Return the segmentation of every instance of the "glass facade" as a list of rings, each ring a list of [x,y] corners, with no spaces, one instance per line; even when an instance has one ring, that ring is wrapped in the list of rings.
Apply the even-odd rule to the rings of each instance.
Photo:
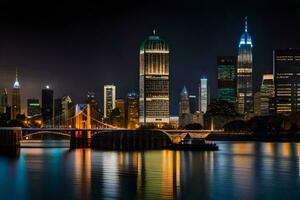
[[[169,48],[167,43],[162,39],[158,36],[157,36],[154,31],[153,35],[148,37],[142,44],[140,48],[140,58],[139,77],[140,75],[139,84],[139,122],[142,124],[146,124],[148,123],[160,125],[159,124],[169,123]]]
[[[52,125],[53,123],[53,119],[54,111],[53,106],[54,108],[53,90],[49,89],[49,86],[47,86],[45,90],[44,88],[42,91],[42,112],[43,120],[45,125]]]
[[[139,109],[139,96],[135,93],[129,93],[127,96],[127,128],[130,129],[134,129],[138,128],[139,122],[139,113],[138,115]]]
[[[260,99],[261,107],[261,115],[266,116],[264,115],[268,115],[272,112],[269,111],[272,109],[271,103],[271,99],[274,98],[274,83],[273,74],[264,74],[263,77],[260,91],[261,101]]]
[[[247,22],[247,18],[245,18],[245,31],[241,37],[239,45],[239,50],[237,62],[237,106],[238,112],[243,114],[244,113],[253,112],[253,104],[252,73],[253,63],[252,50],[253,46],[251,37],[249,33],[248,32]]]
[[[217,60],[217,66],[218,86],[218,98],[222,100],[229,101],[227,102],[234,103],[236,100],[236,56],[219,56]]]
[[[285,50],[274,50],[273,55],[274,72],[275,92],[275,108],[277,113],[289,114],[288,113],[300,111],[300,50],[292,49]]]
[[[116,92],[116,87],[113,85],[104,85],[104,118],[109,118],[110,116],[111,111],[115,108]]]

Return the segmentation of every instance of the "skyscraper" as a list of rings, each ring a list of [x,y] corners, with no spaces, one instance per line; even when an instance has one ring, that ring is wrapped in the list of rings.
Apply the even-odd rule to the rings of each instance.
[[[180,94],[179,110],[179,117],[180,117],[184,114],[190,114],[190,110],[189,97],[186,87],[184,86]]]
[[[244,113],[253,112],[253,99],[252,78],[252,71],[253,65],[252,50],[253,46],[251,37],[249,33],[248,34],[247,20],[247,16],[245,19],[245,31],[240,38],[239,47],[237,66],[237,106],[238,112],[243,114]]]
[[[265,116],[270,114],[271,105],[271,101],[275,94],[274,87],[274,83],[273,74],[264,74],[263,77],[261,86],[260,91],[261,101],[260,99],[261,105],[261,115]]]
[[[41,109],[39,101],[39,99],[27,99],[27,116],[28,118],[32,118],[33,117],[41,114]]]
[[[6,113],[6,108],[8,105],[8,94],[6,88],[4,88],[2,92],[0,94],[0,113]]]
[[[115,85],[104,85],[104,118],[109,118],[111,112],[115,107],[116,93],[116,89]]]
[[[275,88],[275,108],[277,113],[289,114],[288,113],[300,111],[300,95],[299,97],[300,91],[300,49],[288,49],[286,50],[273,50],[273,64],[274,64],[273,68]]]
[[[218,97],[220,100],[224,100],[229,102],[231,103],[235,103],[236,101],[236,63],[237,59],[236,56],[221,56],[217,58],[217,67],[218,87]]]
[[[93,119],[100,120],[100,112],[97,101],[96,102],[96,97],[95,92],[88,91],[86,97],[86,103],[89,104],[90,104],[91,110],[91,116]]]
[[[53,119],[54,111],[53,106],[54,108],[53,93],[54,93],[52,89],[47,85],[45,89],[42,89],[42,113],[43,121],[44,125],[53,125]]]
[[[140,56],[139,79],[139,92],[140,90],[139,99],[139,122],[142,124],[148,124],[146,123],[154,124],[157,126],[161,126],[162,124],[169,123],[169,53],[170,53],[168,44],[162,39],[153,31],[153,35],[149,36],[142,44],[140,48]]]
[[[197,96],[195,95],[189,95],[189,101],[190,109],[190,113],[194,114],[195,113],[198,111],[197,100]]]
[[[12,111],[11,109],[12,113],[12,119],[16,119],[17,117],[17,115],[21,114],[21,105],[20,88],[20,84],[18,80],[18,74],[16,70],[16,79],[13,86],[12,93]]]
[[[119,114],[117,118],[117,120],[115,120],[112,124],[117,127],[124,128],[125,126],[125,103],[124,99],[116,99],[116,103],[114,104],[116,104],[115,108],[118,109],[119,113]]]
[[[138,128],[139,122],[138,114],[139,110],[139,98],[137,94],[135,93],[129,93],[127,96],[127,128],[130,129],[134,129]]]
[[[209,104],[209,96],[208,83],[207,78],[202,78],[200,79],[199,90],[199,111],[204,112],[202,113],[206,113],[208,104]]]
[[[254,113],[256,116],[260,116],[261,114],[261,93],[259,92],[255,92],[254,95]]]

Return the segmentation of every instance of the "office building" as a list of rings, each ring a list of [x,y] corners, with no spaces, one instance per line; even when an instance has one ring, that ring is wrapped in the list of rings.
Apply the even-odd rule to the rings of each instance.
[[[205,114],[207,110],[207,107],[209,103],[209,95],[208,82],[207,78],[202,78],[200,79],[199,90],[199,103],[198,108],[199,106],[199,111]]]
[[[44,125],[50,126],[53,125],[53,121],[54,111],[53,107],[54,107],[53,93],[54,93],[52,89],[51,90],[48,84],[43,90],[42,88],[42,113],[43,121]]]
[[[273,109],[272,102],[272,97],[273,99],[275,95],[274,84],[273,74],[264,74],[263,77],[260,90],[261,101],[260,99],[261,105],[261,115],[265,116],[271,114]]]
[[[224,100],[231,103],[235,103],[236,101],[236,64],[237,60],[236,56],[221,56],[217,58],[217,67],[218,87],[218,97],[220,100]]]
[[[96,96],[95,92],[88,91],[86,97],[86,103],[89,104],[90,104],[91,110],[91,117],[96,120],[101,120],[101,112],[100,112],[98,104],[96,100]]]
[[[169,123],[169,58],[170,52],[169,47],[166,41],[162,39],[153,31],[153,35],[149,36],[142,44],[140,48],[140,56],[139,79],[139,92],[140,90],[139,99],[139,121],[142,125],[149,124],[153,124],[159,127],[164,124]]]
[[[116,99],[115,104],[114,115],[112,117],[112,125],[119,128],[125,128],[125,103],[124,99]],[[115,111],[116,110],[118,111]]]
[[[31,99],[27,99],[27,117],[30,118],[37,116],[41,114],[41,107],[39,101],[39,99],[34,99],[35,98]]]
[[[261,94],[260,92],[256,92],[255,94],[254,92],[254,115],[256,116],[260,116],[261,114]]]
[[[273,50],[273,64],[274,64],[273,68],[275,88],[275,109],[277,113],[287,114],[300,111],[300,95],[299,97],[300,91],[300,49],[288,49],[284,50]]]
[[[190,113],[194,114],[195,113],[199,110],[198,109],[197,96],[195,95],[189,95],[189,99]]]
[[[242,114],[246,113],[250,113],[253,112],[253,90],[252,82],[253,60],[252,51],[253,45],[252,40],[250,34],[248,33],[247,18],[245,18],[245,31],[240,38],[239,47],[237,66],[237,111]]]
[[[116,89],[115,85],[104,85],[104,107],[103,112],[104,110],[104,118],[109,118],[110,116],[111,111],[115,108],[116,93]]]
[[[138,114],[139,110],[139,96],[135,93],[129,93],[127,96],[127,128],[130,129],[135,129],[139,127],[139,118]]]
[[[189,96],[187,90],[185,86],[184,86],[180,94],[179,110],[179,117],[180,117],[185,114],[189,114],[190,112]]]
[[[8,94],[6,88],[4,88],[2,92],[0,94],[0,114],[2,113],[6,113],[6,108],[8,105]]]

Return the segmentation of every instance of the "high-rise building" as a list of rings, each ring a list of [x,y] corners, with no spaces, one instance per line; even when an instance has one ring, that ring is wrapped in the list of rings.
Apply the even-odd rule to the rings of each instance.
[[[220,100],[224,100],[231,103],[235,103],[236,101],[236,64],[237,60],[236,56],[221,56],[217,58],[217,67],[218,87],[218,97]]]
[[[100,120],[100,114],[101,116],[98,104],[96,100],[96,97],[95,92],[88,91],[87,95],[86,96],[86,103],[89,104],[90,104],[91,110],[91,116],[93,119]]]
[[[242,35],[240,39],[239,45],[239,49],[237,65],[237,108],[238,112],[242,114],[246,113],[253,112],[253,96],[252,79],[253,61],[252,54],[252,50],[253,46],[251,37],[249,33],[248,34],[247,20],[247,16],[245,19],[245,31]]]
[[[8,105],[8,94],[6,88],[4,88],[2,92],[0,94],[0,113],[6,113],[6,108]]]
[[[254,95],[254,113],[256,116],[260,116],[261,114],[261,93],[259,92],[255,92]]]
[[[199,106],[198,104],[199,108],[199,112],[200,111],[204,113],[206,113],[208,104],[209,104],[209,95],[208,82],[207,78],[202,78],[200,79],[199,90]]]
[[[194,114],[195,113],[198,111],[197,99],[196,95],[189,95],[189,101],[190,109],[190,113]]]
[[[104,85],[104,118],[109,118],[110,116],[111,111],[115,108],[116,93],[116,89],[115,85]]]
[[[300,49],[289,49],[285,50],[274,50],[273,55],[273,64],[274,64],[273,68],[275,88],[275,108],[277,113],[289,114],[288,113],[300,111],[300,95],[299,97],[300,91]]]
[[[117,120],[114,120],[116,121],[112,123],[112,124],[117,127],[124,128],[125,126],[125,103],[124,99],[116,99],[115,108],[118,109],[119,113],[119,114],[117,118]]]
[[[188,92],[185,86],[184,86],[180,94],[179,111],[179,119],[182,115],[186,114],[190,114],[190,110],[189,97]]]
[[[272,98],[274,98],[275,93],[274,88],[274,83],[273,74],[264,74],[263,77],[261,86],[260,91],[261,101],[260,99],[261,105],[261,115],[265,116],[270,114],[271,113],[272,113]]]
[[[22,114],[21,113],[21,105],[20,88],[20,84],[18,80],[18,74],[16,70],[16,79],[13,86],[12,93],[12,111],[11,109],[12,115],[12,119],[16,119],[18,115]]]
[[[54,116],[55,121],[55,125],[61,127],[68,127],[73,124],[72,123],[71,117],[75,115],[75,108],[71,99],[70,96],[65,96],[60,98],[55,99],[54,104],[54,108],[55,118]]]
[[[39,99],[34,99],[35,98],[31,99],[27,99],[27,117],[29,118],[33,118],[31,117],[37,116],[41,114],[41,107],[39,101]]]
[[[135,93],[129,93],[127,96],[127,128],[130,129],[134,129],[138,128],[139,124],[139,118],[138,114],[139,110],[139,98],[137,94]]]
[[[52,89],[51,90],[48,84],[45,88],[46,89],[42,89],[42,113],[43,121],[44,125],[53,125],[53,119],[54,111],[53,107],[54,107],[53,93],[54,93]]]
[[[139,122],[144,125],[145,124],[154,124],[157,126],[161,126],[162,124],[169,123],[169,53],[170,55],[169,47],[165,40],[161,39],[154,31],[152,35],[147,38],[142,44],[140,48],[140,56],[139,79],[139,92],[140,90],[139,98]]]

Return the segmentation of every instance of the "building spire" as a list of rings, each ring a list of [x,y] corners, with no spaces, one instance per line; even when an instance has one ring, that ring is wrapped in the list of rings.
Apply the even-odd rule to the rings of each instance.
[[[154,28],[153,30],[153,34],[155,37],[156,33],[156,30]]]
[[[246,33],[248,28],[247,25],[247,15],[245,18],[245,31]]]
[[[14,88],[20,88],[20,84],[18,80],[18,72],[16,67],[16,75],[15,73],[16,79],[14,83]]]

